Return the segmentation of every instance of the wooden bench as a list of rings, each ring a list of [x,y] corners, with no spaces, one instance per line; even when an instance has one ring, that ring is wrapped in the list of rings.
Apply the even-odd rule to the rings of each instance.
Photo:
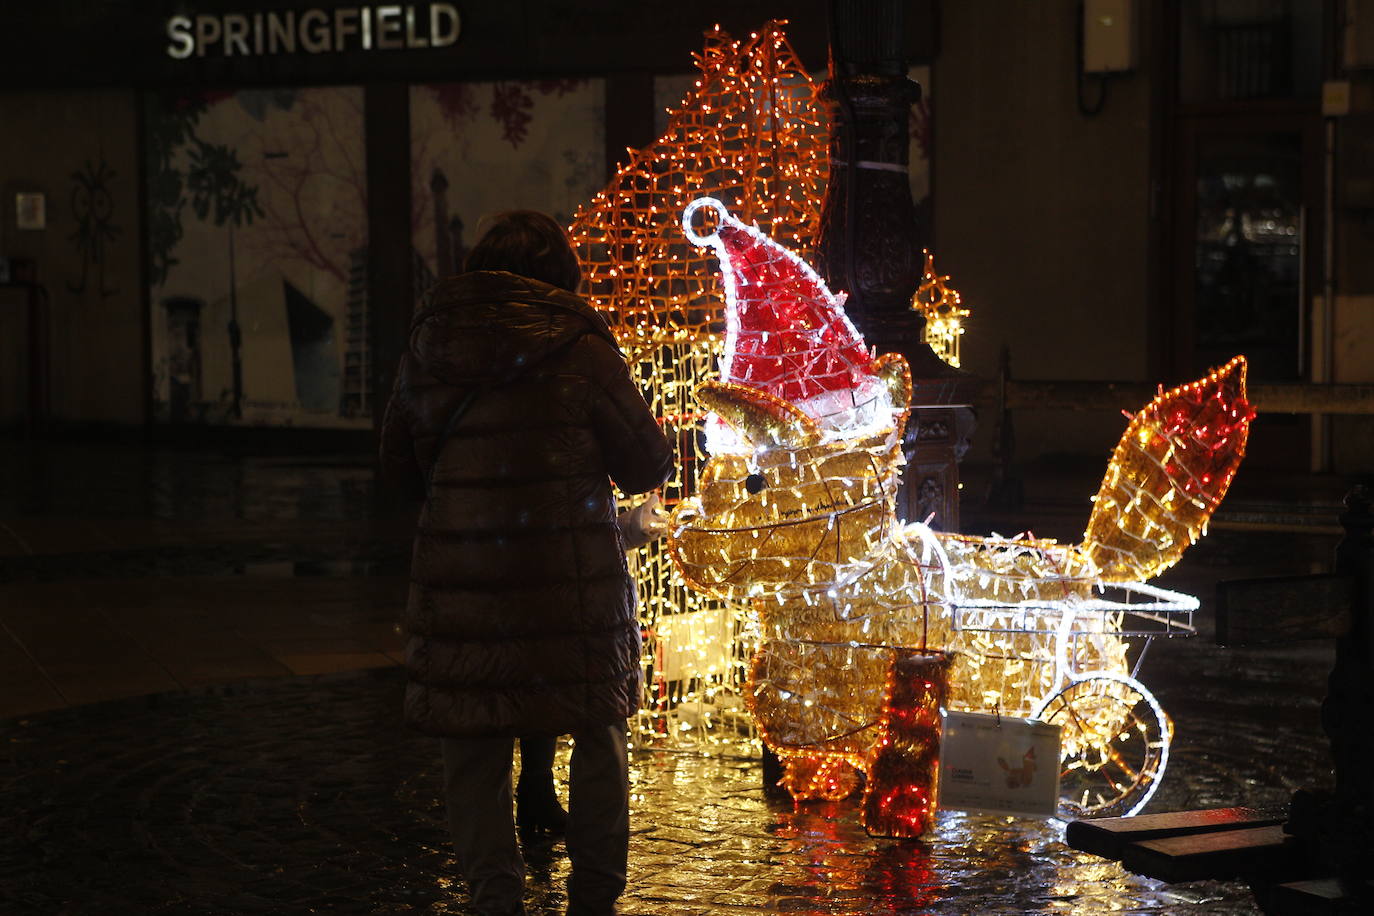
[[[1126,847],[1134,843],[1172,837],[1186,837],[1251,827],[1258,828],[1281,825],[1286,818],[1265,815],[1252,809],[1240,807],[1143,815],[1131,817],[1110,817],[1073,821],[1067,825],[1065,840],[1072,848],[1115,860],[1120,860]]]

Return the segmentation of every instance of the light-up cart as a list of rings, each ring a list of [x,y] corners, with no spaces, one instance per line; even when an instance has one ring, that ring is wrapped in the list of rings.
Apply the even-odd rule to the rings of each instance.
[[[1193,636],[1197,598],[1143,583],[1106,584],[1088,576],[1043,574],[1058,553],[1066,557],[1073,548],[1049,542],[941,535],[940,541],[947,550],[944,598],[951,613],[954,633],[949,650],[967,654],[974,664],[956,665],[952,680],[953,708],[1039,719],[1061,727],[1061,813],[1074,817],[1136,814],[1153,796],[1168,764],[1173,724],[1159,703],[1136,676],[1154,638]],[[1030,595],[1014,601],[1006,594],[981,599],[972,595],[991,591],[988,564],[960,563],[973,552],[1018,552],[1033,558],[1041,572]],[[984,697],[1020,698],[1019,706],[988,708]],[[986,681],[990,675],[998,681],[974,686],[964,682],[970,676]],[[1138,645],[1131,661],[1127,649]]]

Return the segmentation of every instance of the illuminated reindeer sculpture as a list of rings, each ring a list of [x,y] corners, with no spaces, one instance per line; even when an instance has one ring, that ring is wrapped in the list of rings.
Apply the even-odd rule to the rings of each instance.
[[[796,799],[844,797],[856,790],[865,773],[864,823],[885,833],[921,832],[935,803],[928,790],[938,750],[938,706],[1063,721],[1065,765],[1092,783],[1068,801],[1075,812],[1133,813],[1151,796],[1167,760],[1170,722],[1128,668],[1125,636],[1190,632],[1195,599],[1142,584],[1175,561],[1203,528],[1236,472],[1252,414],[1244,396],[1245,361],[1239,356],[1204,380],[1164,393],[1133,418],[1111,461],[1082,544],[937,533],[922,523],[901,524],[895,515],[895,496],[904,462],[900,438],[912,397],[909,369],[900,354],[872,355],[842,309],[843,303],[803,261],[735,218],[716,200],[702,197],[684,212],[684,230],[696,244],[715,248],[725,280],[727,329],[720,381],[698,385],[710,456],[699,479],[699,496],[679,504],[669,550],[689,585],[756,608],[762,637],[751,662],[747,701],[765,741],[786,765],[782,782]],[[692,225],[703,208],[714,212],[714,228]],[[1143,620],[1148,629],[1128,630],[1126,616]]]

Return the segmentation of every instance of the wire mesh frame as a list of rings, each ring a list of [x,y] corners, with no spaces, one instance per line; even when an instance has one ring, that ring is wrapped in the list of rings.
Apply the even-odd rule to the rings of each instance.
[[[686,242],[679,219],[685,205],[705,193],[723,198],[741,215],[800,251],[807,249],[819,226],[819,202],[828,170],[829,122],[815,100],[816,88],[775,20],[744,40],[734,41],[717,27],[696,60],[702,77],[670,117],[667,132],[621,168],[609,186],[577,214],[570,229],[586,277],[589,301],[607,316],[668,435],[678,443],[678,474],[663,490],[667,507],[693,493],[698,468],[704,463],[691,396],[698,383],[715,377],[724,323],[722,291],[713,255]],[[758,639],[754,612],[692,591],[679,578],[662,543],[640,549],[634,557],[643,626],[645,689],[632,737],[635,745],[756,754],[760,746],[752,720],[744,710],[741,692],[749,658]]]
[[[999,692],[1003,702],[1009,696],[1017,699],[1013,705],[998,705],[997,710],[1004,715],[1026,717],[1047,698],[1070,683],[1083,677],[1106,671],[1114,678],[1134,677],[1136,665],[1128,664],[1126,656],[1127,642],[1110,629],[1097,632],[1078,632],[1070,634],[1061,643],[1056,634],[1042,631],[1018,631],[1019,640],[1001,644],[996,652],[972,650],[982,659],[997,662],[1001,668],[1009,668],[1014,664],[1026,669],[1020,676],[1024,682],[1039,684],[1039,690]],[[1118,663],[1112,663],[1113,647],[1104,643],[1115,643],[1121,652]],[[991,712],[990,707],[974,704],[967,707],[970,711]],[[1141,637],[1141,658],[1153,637]],[[955,651],[971,651],[967,646],[956,646]]]
[[[633,723],[631,738],[633,746],[700,751],[755,756],[761,747],[757,729],[744,704],[743,693],[750,658],[758,642],[757,616],[750,608],[704,595],[688,587],[674,568],[664,541],[656,541],[630,554],[639,596],[640,621],[644,638],[642,661],[644,687],[639,711]],[[694,493],[698,472],[706,457],[701,447],[701,419],[691,397],[697,383],[714,377],[719,340],[713,337],[694,341],[676,341],[638,348],[631,356],[632,365],[678,457],[673,476],[663,487],[663,503],[670,508]]]
[[[1066,614],[1073,614],[1071,625],[1074,633],[1105,633],[1125,637],[1183,637],[1195,635],[1194,608],[1179,608],[1165,609],[1141,606],[1139,610],[1131,610],[1129,605],[1114,608],[1092,607],[1087,608],[1057,607],[1047,605],[980,605],[970,606],[957,604],[952,607],[954,631],[999,632],[1052,635],[1059,632]]]
[[[819,225],[819,205],[828,170],[828,121],[815,100],[816,88],[775,21],[745,41],[732,41],[722,32],[710,33],[704,52],[696,58],[702,78],[670,117],[667,133],[623,165],[610,185],[575,215],[571,231],[586,276],[588,299],[606,314],[622,343],[632,348],[664,342],[700,340],[723,330],[723,296],[713,255],[688,243],[681,233],[680,214],[689,202],[708,194],[726,201],[741,220],[754,222],[779,241],[802,251],[810,245]]]

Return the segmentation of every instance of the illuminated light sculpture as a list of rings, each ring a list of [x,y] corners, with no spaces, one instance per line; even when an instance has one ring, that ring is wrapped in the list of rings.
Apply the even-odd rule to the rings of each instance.
[[[866,773],[865,822],[876,832],[927,824],[932,788],[920,782],[929,735],[904,738],[911,759],[892,759],[894,702],[920,707],[900,660],[948,653],[948,707],[1045,718],[1063,725],[1065,808],[1073,813],[1134,813],[1151,797],[1167,763],[1171,724],[1128,665],[1126,637],[1189,633],[1196,599],[1131,580],[1128,569],[1157,571],[1178,560],[1180,533],[1198,530],[1223,494],[1240,460],[1252,412],[1244,398],[1244,359],[1238,358],[1199,382],[1162,394],[1133,420],[1109,468],[1082,545],[1062,545],[1050,540],[937,534],[923,524],[899,524],[894,500],[903,462],[899,434],[910,406],[911,377],[901,356],[870,354],[832,294],[799,257],[733,217],[719,201],[704,199],[685,208],[683,228],[690,241],[716,251],[725,282],[727,330],[722,380],[698,383],[696,398],[711,415],[700,494],[677,507],[670,542],[672,557],[691,586],[736,602],[752,601],[759,615],[760,643],[750,663],[746,700],[765,741],[784,761],[783,783],[796,799],[850,795]],[[1119,558],[1105,573],[1097,557]]]
[[[707,192],[733,201],[736,210],[799,247],[809,246],[819,227],[818,204],[828,176],[828,121],[814,101],[816,88],[787,41],[781,22],[771,21],[746,41],[733,40],[717,26],[708,35],[703,53],[695,58],[701,76],[670,118],[664,136],[631,156],[604,190],[575,215],[570,231],[582,264],[590,302],[604,313],[627,348],[655,347],[664,341],[698,341],[720,332],[720,290],[708,255],[684,241],[678,227],[683,206]]]
[[[828,170],[828,119],[814,101],[816,88],[787,41],[780,22],[771,22],[744,40],[734,40],[718,27],[708,34],[696,83],[670,117],[663,137],[631,155],[607,187],[576,214],[570,229],[592,303],[608,320],[679,456],[677,475],[663,488],[666,505],[695,492],[697,472],[704,460],[698,441],[699,416],[691,394],[700,382],[716,377],[724,330],[720,289],[709,253],[689,244],[680,233],[682,207],[708,190],[731,199],[734,208],[805,250],[819,227],[819,205]],[[633,736],[638,744],[755,749],[758,742],[740,696],[744,669],[754,641],[752,616],[747,608],[688,588],[675,574],[662,543],[636,550],[634,560],[645,639],[646,691]]]
[[[717,417],[706,429],[711,457],[700,478],[701,497],[680,504],[669,548],[688,583],[733,601],[756,599],[762,641],[751,662],[747,702],[765,741],[785,762],[784,783],[795,798],[842,797],[857,787],[857,772],[869,772],[887,742],[891,694],[901,692],[894,649],[949,644],[952,634],[942,600],[926,588],[944,577],[928,527],[899,528],[893,505],[902,461],[901,434],[912,385],[905,359],[894,353],[875,359],[841,308],[842,303],[801,259],[731,216],[722,203],[706,197],[686,208],[683,226],[693,243],[712,246],[721,257],[727,301],[723,379],[698,384],[695,397]],[[887,822],[928,823],[928,815],[905,808],[933,798],[934,784],[915,787],[881,787]],[[698,212],[714,230],[703,236],[691,227]]]
[[[1132,418],[1111,459],[1108,472],[1095,499],[1096,510],[1084,538],[1084,547],[1105,581],[1144,581],[1175,563],[1186,548],[1205,532],[1207,521],[1229,487],[1245,447],[1249,420],[1253,414],[1245,401],[1246,363],[1238,356],[1204,378],[1163,393]]]
[[[933,826],[938,804],[938,777],[943,711],[947,705],[950,656],[909,650],[893,651],[876,751],[869,762],[862,805],[864,826],[871,834],[895,837],[919,836]]]
[[[956,369],[961,366],[960,345],[964,331],[963,320],[971,315],[970,310],[964,307],[959,293],[947,285],[948,275],[937,275],[934,270],[933,255],[926,249],[923,277],[912,299],[912,309],[920,312],[925,319],[923,340],[939,358]]]

